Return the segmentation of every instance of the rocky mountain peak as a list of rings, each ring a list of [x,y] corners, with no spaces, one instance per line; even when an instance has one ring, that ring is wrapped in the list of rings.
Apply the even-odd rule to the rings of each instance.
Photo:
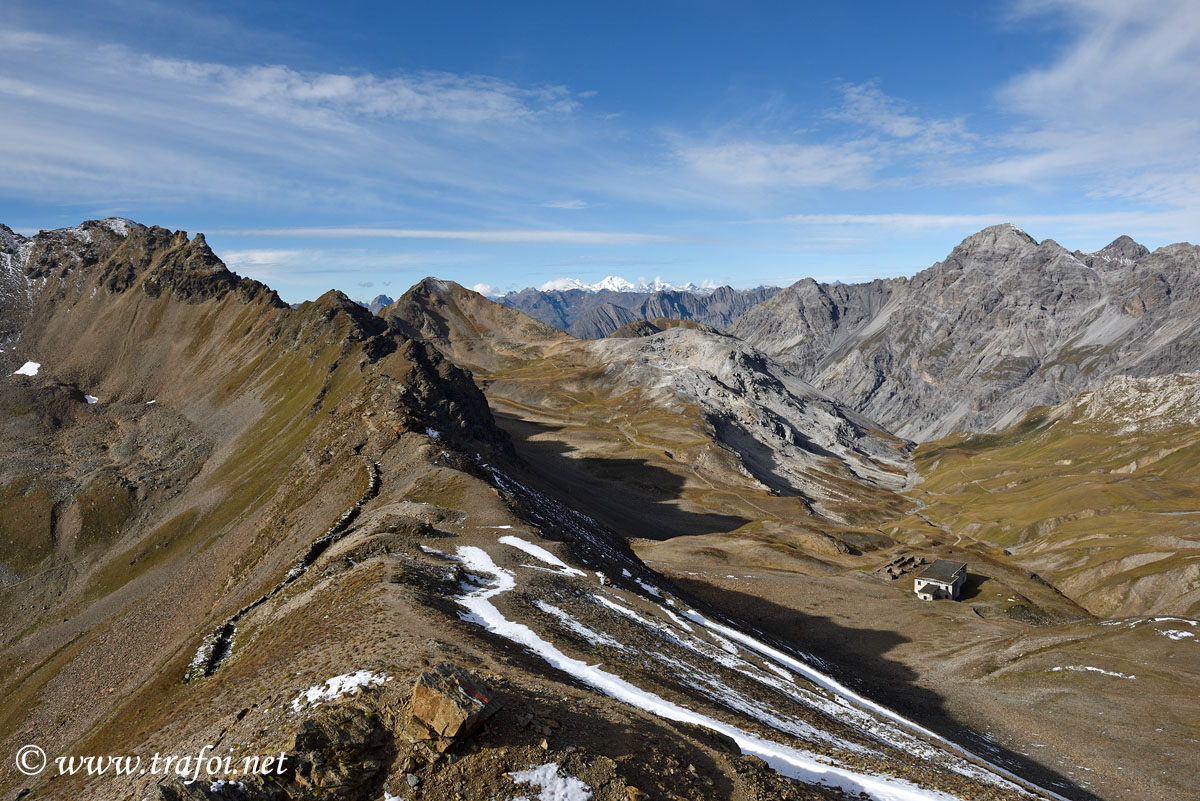
[[[1133,261],[1150,253],[1148,248],[1137,242],[1127,235],[1122,235],[1101,250],[1096,254],[1116,259]]]
[[[0,223],[0,252],[13,253],[17,246],[17,241],[18,235],[10,228],[6,225]]]
[[[954,253],[974,256],[991,255],[1006,257],[1018,252],[1036,247],[1039,243],[1023,230],[1011,223],[1004,223],[987,227],[965,239],[954,249]]]
[[[344,321],[345,327],[334,326],[339,331],[338,335],[352,341],[368,338],[379,334],[386,328],[386,324],[367,309],[338,290],[329,290],[314,301],[302,304],[299,308],[320,321]]]
[[[385,294],[380,294],[368,301],[359,301],[359,304],[366,308],[373,314],[378,314],[384,308],[391,305],[395,299]]]
[[[1054,404],[1123,372],[1150,375],[1196,370],[1197,356],[1193,322],[1200,299],[1200,248],[1178,244],[1151,252],[1126,236],[1096,254],[1071,253],[1049,237],[1039,242],[1010,223],[987,228],[963,240],[944,261],[916,274],[910,282],[882,282],[875,292],[862,285],[839,287],[802,281],[743,315],[731,331],[788,366],[806,380],[906,438],[932,440],[958,430],[997,430],[1016,422],[1028,407]]]

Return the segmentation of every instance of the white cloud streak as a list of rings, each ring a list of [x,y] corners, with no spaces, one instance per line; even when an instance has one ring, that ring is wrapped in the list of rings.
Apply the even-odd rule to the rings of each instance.
[[[845,145],[770,143],[750,141],[740,141],[723,144],[684,146],[676,153],[685,167],[703,179],[716,184],[743,188],[770,189],[830,187],[849,188],[865,187],[869,182],[874,166],[871,156],[851,144]]]
[[[1027,0],[1017,6],[1018,19],[1049,19],[1068,28],[1075,36],[1052,62],[1019,75],[999,90],[998,98],[1006,107],[1027,117],[1030,123],[1001,138],[1000,144],[1012,151],[960,171],[957,179],[966,183],[1017,184],[1046,184],[1058,178],[1084,178],[1088,194],[1200,210],[1200,121],[1195,110],[1200,107],[1200,5],[1192,0],[1159,0],[1153,3],[1130,3],[1119,0]]]
[[[767,220],[749,221],[753,223],[785,224],[817,227],[834,226],[857,226],[899,230],[950,229],[955,228],[975,230],[1006,222],[1011,222],[1029,228],[1038,226],[1055,231],[1087,232],[1116,230],[1141,233],[1183,230],[1198,221],[1190,212],[1119,211],[1113,212],[1054,214],[1035,214],[1004,212],[989,214],[927,214],[905,213],[853,214],[798,214]]]
[[[540,204],[545,208],[550,208],[568,210],[580,210],[588,208],[589,204],[582,200],[564,200],[560,201],[553,201]]]
[[[308,238],[399,239],[436,239],[494,243],[584,244],[594,245],[623,245],[675,241],[670,236],[630,232],[610,232],[563,230],[489,230],[388,228],[341,226],[323,227],[272,228],[228,230],[220,233],[242,236]]]
[[[906,103],[883,93],[876,81],[862,84],[846,84],[842,86],[843,105],[828,114],[831,119],[852,123],[892,141],[876,143],[876,148],[893,157],[905,153],[934,153],[942,155],[967,151],[978,137],[968,132],[963,118],[941,119],[921,117],[911,112]]]
[[[202,87],[210,99],[262,114],[320,125],[344,125],[358,116],[475,124],[524,120],[544,114],[566,114],[578,109],[578,103],[562,85],[528,90],[490,77],[439,73],[425,73],[388,78],[367,74],[304,73],[280,65],[240,67],[173,59],[143,58],[132,61],[141,73],[177,84]]]
[[[563,131],[581,104],[564,86],[521,86],[492,77],[429,72],[388,76],[309,72],[278,65],[237,66],[148,56],[122,47],[96,44],[35,32],[7,31],[0,38],[0,149],[5,155],[5,169],[0,172],[0,193],[57,203],[121,204],[127,199],[158,205],[191,201],[231,201],[276,207],[404,210],[429,207],[424,198],[453,198],[465,209],[526,189],[525,161],[537,157],[548,163],[565,150]]]

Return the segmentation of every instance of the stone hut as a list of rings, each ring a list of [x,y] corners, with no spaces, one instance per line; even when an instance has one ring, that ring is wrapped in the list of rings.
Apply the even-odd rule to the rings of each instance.
[[[914,592],[925,601],[943,598],[958,600],[966,578],[966,563],[939,559],[915,577]]]

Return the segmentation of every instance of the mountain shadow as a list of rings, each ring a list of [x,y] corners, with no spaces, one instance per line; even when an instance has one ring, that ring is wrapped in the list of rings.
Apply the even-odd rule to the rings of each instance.
[[[537,435],[563,431],[563,427],[541,424],[500,412],[494,412],[498,425],[509,434],[528,474],[542,490],[554,495],[626,538],[664,540],[679,536],[730,532],[752,521],[740,516],[688,511],[674,502],[684,497],[685,478],[640,458],[575,457],[569,444],[560,440],[536,440]]]
[[[744,630],[766,641],[790,646],[809,662],[852,689],[931,730],[993,764],[1073,801],[1103,801],[1061,773],[1003,746],[961,722],[945,697],[918,683],[918,675],[910,666],[885,656],[890,650],[913,640],[894,630],[850,628],[824,616],[805,613],[758,596],[718,587],[704,581],[673,575],[671,579],[683,597],[700,607],[730,615],[748,625]]]

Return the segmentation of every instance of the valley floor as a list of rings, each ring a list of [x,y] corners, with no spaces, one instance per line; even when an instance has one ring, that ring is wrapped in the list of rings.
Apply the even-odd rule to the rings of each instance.
[[[864,693],[1002,765],[1073,798],[1072,785],[1105,800],[1195,797],[1191,778],[1200,774],[1200,752],[1196,738],[1195,688],[1200,680],[1200,645],[1190,638],[1171,640],[1170,631],[1191,629],[1186,622],[1137,618],[1117,622],[1084,621],[1039,627],[979,617],[974,608],[980,600],[923,602],[903,582],[887,583],[860,571],[825,578],[730,564],[671,560],[669,549],[653,543],[638,543],[638,554],[685,590],[812,654]]]

